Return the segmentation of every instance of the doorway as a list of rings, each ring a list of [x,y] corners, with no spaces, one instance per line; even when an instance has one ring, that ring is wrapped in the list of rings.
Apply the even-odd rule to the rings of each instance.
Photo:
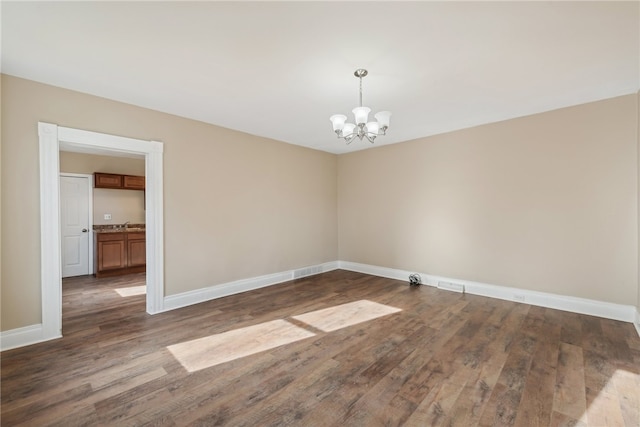
[[[164,296],[163,227],[163,143],[156,141],[147,141],[59,126],[54,124],[38,122],[40,165],[40,215],[41,237],[41,303],[42,315],[41,340],[47,340],[61,337],[62,321],[62,278],[61,255],[60,217],[59,150],[110,155],[142,155],[145,159],[146,182],[145,189],[145,219],[147,232],[146,249],[147,262],[146,281],[147,292],[146,299],[146,310],[150,315],[163,311]]]

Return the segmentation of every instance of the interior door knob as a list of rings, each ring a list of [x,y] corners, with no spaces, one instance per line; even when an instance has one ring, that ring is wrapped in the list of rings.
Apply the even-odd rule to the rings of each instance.
[[[82,232],[87,232],[89,231],[85,228],[86,229],[82,229]]]

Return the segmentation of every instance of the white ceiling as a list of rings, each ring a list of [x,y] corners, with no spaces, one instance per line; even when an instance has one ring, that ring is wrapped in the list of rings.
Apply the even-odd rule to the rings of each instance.
[[[358,139],[348,147],[333,134],[328,117],[336,112],[348,115],[358,102],[358,80],[352,75],[356,68],[367,68],[370,74],[363,81],[363,103],[374,111],[391,110],[391,128],[374,145],[394,143],[482,124],[639,91],[640,2],[153,2],[53,2],[35,3],[2,1],[2,72],[8,74],[157,110],[332,153],[344,153],[372,146]]]

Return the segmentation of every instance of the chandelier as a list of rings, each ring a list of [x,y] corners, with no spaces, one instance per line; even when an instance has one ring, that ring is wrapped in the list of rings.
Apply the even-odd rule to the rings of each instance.
[[[348,145],[357,137],[361,140],[366,137],[369,142],[374,143],[376,136],[386,135],[386,131],[389,126],[391,112],[387,111],[382,111],[375,114],[376,121],[367,122],[371,109],[367,107],[362,107],[362,78],[368,75],[368,71],[364,69],[358,69],[354,72],[354,76],[359,78],[360,82],[359,103],[359,107],[354,108],[352,111],[355,117],[355,124],[351,123],[346,123],[347,118],[345,115],[337,114],[330,117],[333,127],[334,132],[337,134],[338,138],[343,138]]]

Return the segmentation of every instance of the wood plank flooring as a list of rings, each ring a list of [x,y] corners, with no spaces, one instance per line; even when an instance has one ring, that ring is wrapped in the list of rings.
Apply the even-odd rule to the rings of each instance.
[[[396,426],[640,426],[640,340],[632,324],[420,286],[415,288],[398,281],[339,270],[152,316],[145,314],[145,295],[122,296],[115,289],[144,286],[144,274],[104,279],[88,277],[65,279],[63,286],[63,338],[1,353],[1,422],[3,426],[137,426],[146,425],[159,426]],[[167,348],[182,343],[280,320],[311,333],[287,344],[189,373]],[[364,300],[402,310],[326,332],[300,321],[316,318],[302,314]],[[269,342],[268,334],[259,340]]]

